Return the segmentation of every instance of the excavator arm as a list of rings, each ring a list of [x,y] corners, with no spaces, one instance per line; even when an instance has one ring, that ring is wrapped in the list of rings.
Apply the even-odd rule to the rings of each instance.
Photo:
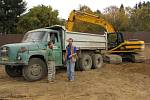
[[[73,31],[74,21],[77,20],[81,20],[81,21],[90,23],[95,24],[101,26],[105,29],[107,29],[105,30],[109,33],[114,33],[115,31],[115,30],[111,24],[110,24],[102,18],[101,17],[90,14],[87,13],[74,10],[71,12],[66,25],[66,29],[69,31]]]

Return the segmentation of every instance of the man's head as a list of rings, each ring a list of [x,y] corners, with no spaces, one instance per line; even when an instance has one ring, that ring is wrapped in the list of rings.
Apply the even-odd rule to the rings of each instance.
[[[50,40],[48,43],[48,47],[51,49],[53,49],[53,44]]]
[[[73,40],[74,39],[70,38],[68,40],[69,45],[72,45]]]

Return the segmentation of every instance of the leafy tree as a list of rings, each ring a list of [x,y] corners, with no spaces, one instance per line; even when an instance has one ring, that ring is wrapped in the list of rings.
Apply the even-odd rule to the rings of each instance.
[[[141,9],[142,5],[141,1],[140,3],[139,1],[138,8]]]
[[[118,15],[119,19],[118,17],[119,21],[119,25],[118,27],[119,29],[117,30],[124,31],[125,31],[129,29],[129,17],[126,13],[126,7],[125,9],[122,3],[119,9]]]
[[[103,15],[105,20],[109,22],[109,23],[113,25],[113,27],[117,30],[119,30],[118,26],[119,27],[120,26],[119,22],[118,11],[119,13],[119,8],[115,6],[111,6],[106,8],[105,7]]]
[[[38,5],[40,6],[33,7],[33,8],[29,10],[29,12],[21,16],[19,21],[17,25],[17,29],[19,33],[26,32],[26,31],[38,28],[44,27],[48,27],[52,25],[59,24],[63,25],[64,24],[64,20],[62,20],[58,18],[58,14],[59,14],[57,10],[53,10],[51,6],[50,6]]]
[[[18,22],[18,18],[26,9],[26,2],[23,0],[1,0],[0,3],[0,32],[5,33],[11,33],[15,32],[16,24]]]
[[[124,5],[122,3],[119,9],[119,12],[123,13],[124,15],[125,13]]]
[[[94,14],[103,18],[107,21],[112,24],[115,29],[119,31],[150,31],[150,3],[149,1],[147,2],[140,2],[137,4],[136,4],[134,8],[126,7],[122,4],[121,5],[119,8],[115,6],[111,6],[104,9],[104,12],[98,11],[100,10],[94,11],[93,11],[88,7],[84,5],[85,6],[80,6],[79,10],[85,12],[92,14]],[[74,31],[89,32],[96,33],[102,30],[103,29],[98,26],[91,24],[79,21],[76,21]]]
[[[91,8],[85,5],[81,6],[83,5],[80,5],[79,10],[80,11],[88,13],[92,13],[94,12],[90,9]]]
[[[130,20],[131,20],[132,26],[133,24],[132,30],[137,31],[150,31],[150,13],[149,12],[150,2],[142,2],[144,3],[139,2],[137,9],[133,9],[132,12]]]
[[[94,14],[98,16],[102,16],[102,14],[100,10],[96,10],[95,12],[94,10]]]
[[[130,13],[129,15],[130,12],[127,10],[129,10],[128,6],[127,8],[124,8],[123,4],[121,4],[120,8],[116,7],[117,6],[112,6],[108,7],[105,9],[104,16],[106,20],[107,21],[113,25],[113,26],[116,30],[117,31],[124,31],[129,30],[129,17]]]

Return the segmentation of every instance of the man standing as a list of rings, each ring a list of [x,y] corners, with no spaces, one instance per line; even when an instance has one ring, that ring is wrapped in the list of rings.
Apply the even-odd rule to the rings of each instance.
[[[65,59],[67,67],[67,71],[68,79],[69,81],[73,81],[74,79],[74,72],[75,68],[76,56],[77,56],[76,53],[76,47],[72,45],[73,41],[72,37],[71,39],[70,37],[68,40],[69,43],[66,48],[66,52]]]
[[[55,63],[53,51],[53,43],[52,42],[48,42],[48,50],[47,48],[48,60],[47,66],[48,68],[48,82],[53,82],[55,78],[55,74],[56,70],[55,67]]]

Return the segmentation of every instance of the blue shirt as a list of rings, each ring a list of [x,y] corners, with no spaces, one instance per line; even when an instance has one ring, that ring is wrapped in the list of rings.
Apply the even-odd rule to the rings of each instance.
[[[66,48],[68,53],[67,54],[67,60],[70,60],[70,57],[69,57],[71,54],[71,49],[68,45]],[[75,54],[76,52],[76,47],[73,46],[74,52]]]

